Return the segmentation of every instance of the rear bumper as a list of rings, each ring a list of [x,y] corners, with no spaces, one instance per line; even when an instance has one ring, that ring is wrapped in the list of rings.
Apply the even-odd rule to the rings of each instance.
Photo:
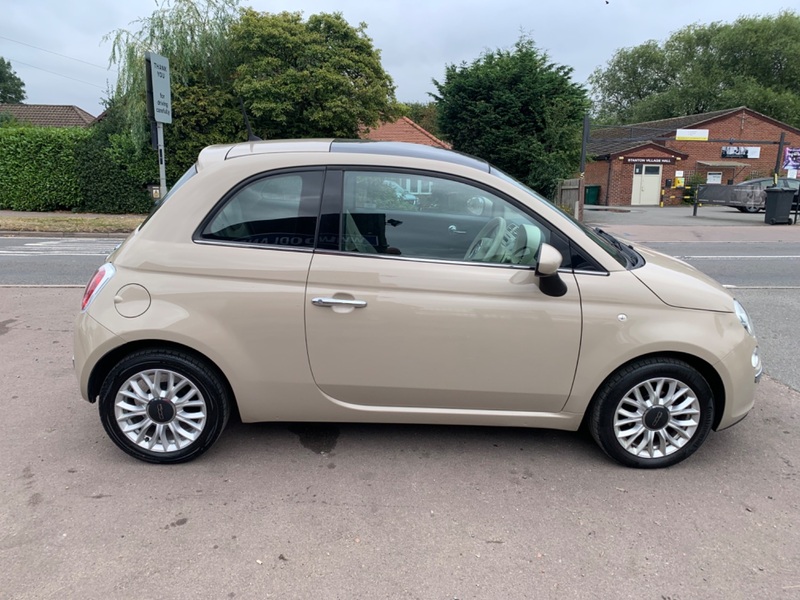
[[[96,398],[89,397],[89,382],[93,371],[98,362],[111,350],[123,344],[123,340],[101,325],[86,312],[82,312],[76,317],[73,340],[74,353],[73,358],[73,364],[78,381],[82,397],[89,402],[95,402]]]

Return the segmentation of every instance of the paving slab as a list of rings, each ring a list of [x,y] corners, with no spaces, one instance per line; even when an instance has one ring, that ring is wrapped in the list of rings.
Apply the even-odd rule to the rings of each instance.
[[[724,241],[747,242],[800,242],[800,225],[770,225],[765,223],[763,213],[747,214],[728,207],[701,207],[695,217],[691,206],[672,207],[629,207],[607,210],[586,210],[583,223],[592,226],[598,226],[622,238],[642,243],[686,241],[702,241],[717,242]]]

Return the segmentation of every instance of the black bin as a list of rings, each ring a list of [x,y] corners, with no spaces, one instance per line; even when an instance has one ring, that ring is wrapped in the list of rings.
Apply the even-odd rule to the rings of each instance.
[[[792,201],[795,191],[789,188],[771,187],[766,188],[765,213],[765,223],[773,225],[776,224],[791,224],[790,212],[791,212]]]

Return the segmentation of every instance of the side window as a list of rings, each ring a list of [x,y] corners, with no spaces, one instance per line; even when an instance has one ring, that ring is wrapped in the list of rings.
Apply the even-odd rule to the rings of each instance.
[[[201,232],[202,239],[266,245],[313,248],[324,172],[320,170],[270,175],[253,180],[234,192],[222,206],[218,208]]]
[[[570,263],[570,252],[567,240],[501,197],[464,182],[421,174],[363,171],[349,171],[344,173],[343,194],[343,226],[342,251],[371,254],[386,254],[417,258],[531,266],[535,265],[542,242],[552,244],[563,254],[565,267]]]

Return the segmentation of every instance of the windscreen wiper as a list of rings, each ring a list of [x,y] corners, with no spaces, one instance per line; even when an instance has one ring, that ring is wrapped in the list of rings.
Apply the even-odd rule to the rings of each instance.
[[[611,243],[613,246],[622,251],[625,251],[626,248],[633,248],[630,246],[626,246],[620,242],[617,238],[605,231],[598,227],[595,227],[595,231],[602,237]]]

